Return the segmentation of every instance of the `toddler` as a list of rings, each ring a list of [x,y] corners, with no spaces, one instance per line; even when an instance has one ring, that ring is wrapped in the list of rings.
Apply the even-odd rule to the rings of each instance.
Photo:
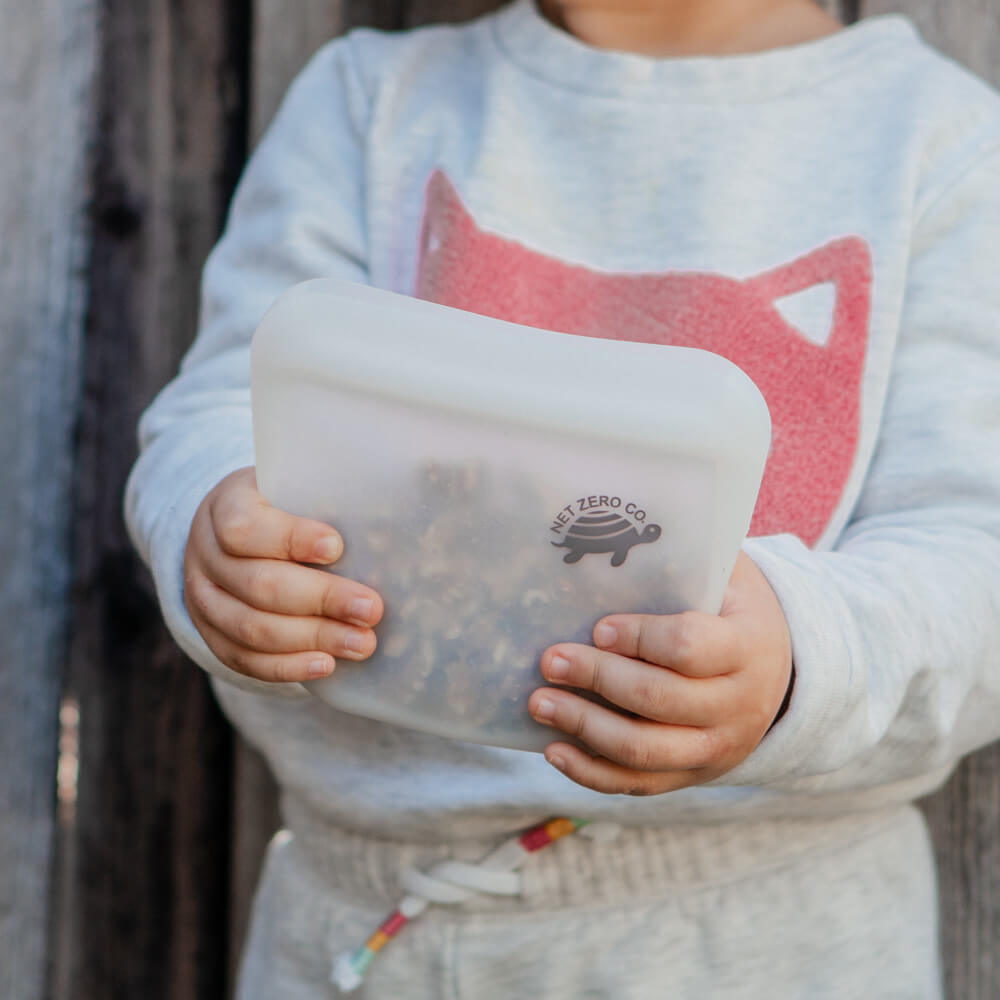
[[[517,0],[477,22],[390,34],[361,29],[324,47],[296,81],[240,183],[224,236],[206,265],[201,330],[178,375],[144,415],[126,512],[177,642],[208,671],[227,716],[266,756],[281,787],[284,826],[266,858],[238,983],[239,1000],[313,1000],[353,987],[362,998],[576,999],[940,998],[934,869],[926,829],[913,800],[939,787],[960,757],[1000,736],[1000,96],[925,45],[904,16],[875,17],[844,28],[807,0]],[[271,302],[296,281],[332,275],[551,330],[707,348],[736,361],[758,384],[772,412],[774,440],[752,525],[720,614],[611,615],[595,623],[591,645],[557,641],[543,653],[529,711],[553,730],[545,756],[455,742],[343,714],[308,694],[302,683],[374,652],[384,604],[368,585],[327,573],[351,538],[271,507],[255,489],[248,386],[248,341]],[[476,893],[459,888],[472,865],[554,815],[590,822]],[[407,892],[407,902],[358,962],[335,961],[354,953]],[[573,828],[563,822],[519,842],[526,850]],[[330,428],[365,441],[363,425]]]

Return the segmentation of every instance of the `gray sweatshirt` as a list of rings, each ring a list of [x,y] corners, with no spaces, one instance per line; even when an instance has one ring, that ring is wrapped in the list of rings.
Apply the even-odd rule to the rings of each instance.
[[[128,486],[127,517],[135,543],[153,571],[166,621],[181,647],[212,676],[217,697],[236,726],[267,756],[285,793],[288,815],[364,833],[425,841],[503,835],[556,813],[649,826],[837,816],[909,802],[941,784],[958,758],[1000,736],[1000,105],[996,92],[923,44],[906,18],[876,17],[814,42],[752,55],[661,60],[591,49],[543,21],[528,0],[519,0],[496,14],[462,27],[439,26],[397,35],[360,30],[323,48],[298,79],[244,174],[225,233],[206,266],[201,328],[179,374],[142,417],[141,452]],[[192,625],[183,602],[182,560],[189,524],[204,495],[232,469],[253,463],[248,381],[248,340],[271,301],[297,281],[331,274],[545,328],[596,335],[623,314],[634,339],[706,347],[738,362],[760,386],[773,414],[775,442],[746,548],[783,603],[798,675],[787,713],[747,761],[711,785],[645,799],[601,795],[574,785],[534,754],[457,743],[337,712],[298,686],[252,682],[219,664]]]

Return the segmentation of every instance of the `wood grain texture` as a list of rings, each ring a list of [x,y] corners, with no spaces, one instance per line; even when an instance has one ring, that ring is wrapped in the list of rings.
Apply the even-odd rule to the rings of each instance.
[[[406,0],[296,0],[293,6],[284,0],[252,0],[253,16],[253,39],[251,117],[251,136],[255,142],[271,120],[288,85],[313,54],[327,41],[361,25],[389,30],[404,26]]]
[[[93,111],[97,13],[91,0],[48,0],[31,4],[0,0],[0,134],[5,142],[0,167],[0,461],[3,488],[0,492],[0,861],[0,996],[7,1000],[39,1000],[47,996],[53,940],[49,924],[54,836],[57,721],[68,620],[69,564],[66,553],[72,502],[73,433],[79,395],[79,368],[86,290],[83,278],[88,245],[87,205],[87,139]]]
[[[435,22],[460,22],[476,17],[498,8],[502,4],[491,0],[411,0],[405,5],[402,20],[404,26],[414,26]]]
[[[1000,85],[1000,3],[995,0],[861,0],[860,11],[864,17],[890,13],[902,13],[911,18],[927,41],[996,85]]]
[[[348,23],[347,4],[331,0],[298,0],[293,5],[281,0],[255,0],[253,7],[253,36],[251,110],[251,131],[254,139],[258,138],[272,118],[290,82],[313,54],[328,40],[344,32]]]
[[[240,2],[193,0],[103,0],[100,93],[93,200],[94,229],[85,385],[79,428],[74,610],[70,686],[80,705],[80,774],[76,829],[72,939],[64,1000],[214,1000],[226,994],[231,738],[202,673],[179,653],[164,629],[150,579],[126,537],[120,509],[124,482],[136,453],[135,430],[139,413],[170,377],[195,331],[200,270],[220,228],[232,182],[245,154],[245,70],[249,28]]]

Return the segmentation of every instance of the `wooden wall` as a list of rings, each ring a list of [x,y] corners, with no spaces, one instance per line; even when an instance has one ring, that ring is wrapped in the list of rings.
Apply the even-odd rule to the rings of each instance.
[[[26,6],[15,0],[0,0],[0,131],[5,147],[0,159],[0,493],[0,998],[41,998],[47,974],[49,914],[56,829],[55,782],[57,714],[69,616],[70,562],[67,558],[73,475],[73,429],[80,398],[79,371],[85,302],[87,159],[97,38],[93,11],[87,0],[57,0]]]
[[[200,674],[176,651],[159,620],[150,579],[129,546],[120,517],[121,491],[134,454],[137,415],[171,374],[193,333],[200,267],[222,224],[227,201],[249,146],[264,128],[291,76],[322,41],[357,24],[403,27],[445,17],[463,19],[497,5],[487,0],[22,0],[0,0],[0,132],[8,144],[0,162],[0,460],[8,488],[0,491],[0,905],[0,999],[5,1000],[217,1000],[227,995],[261,851],[277,821],[273,787],[259,759],[232,737]],[[1000,995],[1000,747],[966,760],[948,786],[926,804],[941,865],[945,954],[951,1000],[996,1000]],[[896,10],[912,16],[927,38],[1000,85],[1000,0],[839,0],[844,19]]]

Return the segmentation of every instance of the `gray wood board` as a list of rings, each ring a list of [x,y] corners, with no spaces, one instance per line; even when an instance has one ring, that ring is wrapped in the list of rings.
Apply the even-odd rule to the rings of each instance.
[[[0,133],[4,138],[4,154],[0,159],[0,458],[4,487],[0,492],[0,762],[0,995],[6,1000],[38,1000],[47,995],[53,942],[49,925],[55,818],[55,770],[62,664],[68,626],[67,602],[70,568],[66,556],[72,500],[73,434],[79,394],[79,366],[86,292],[83,276],[87,252],[87,137],[92,117],[97,14],[90,0],[54,0],[32,4],[0,0]]]
[[[80,767],[69,966],[60,977],[68,992],[55,1000],[214,1000],[225,995],[227,972],[231,738],[202,673],[182,656],[164,630],[150,579],[126,537],[121,512],[123,483],[136,454],[136,423],[141,410],[176,371],[178,359],[195,334],[200,270],[219,231],[232,183],[245,155],[246,73],[250,28],[243,3],[229,0],[103,0],[99,120],[95,140],[91,301],[79,433],[73,629],[69,687],[80,703]]]
[[[971,69],[996,85],[1000,85],[1000,2],[993,0],[890,0],[861,0],[860,11],[863,16],[874,16],[899,12],[911,18],[926,41]]]

